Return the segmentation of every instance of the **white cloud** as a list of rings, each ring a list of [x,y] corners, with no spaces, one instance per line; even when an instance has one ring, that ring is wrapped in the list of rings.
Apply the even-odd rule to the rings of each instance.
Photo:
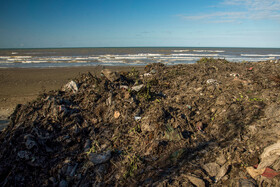
[[[280,0],[225,0],[219,5],[227,8],[238,7],[245,11],[230,12],[222,11],[208,14],[190,15],[179,15],[182,19],[189,20],[203,20],[214,23],[220,23],[239,22],[245,19],[254,20],[275,20],[280,21]]]

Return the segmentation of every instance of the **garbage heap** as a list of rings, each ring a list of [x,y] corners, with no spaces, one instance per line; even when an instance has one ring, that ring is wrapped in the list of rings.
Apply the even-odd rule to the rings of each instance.
[[[1,186],[105,186],[168,186],[206,186],[210,185],[245,186],[256,186],[279,185],[279,171],[280,167],[278,139],[280,135],[279,128],[280,117],[279,92],[280,79],[279,64],[274,62],[244,63],[231,63],[224,60],[203,58],[195,64],[168,66],[161,64],[146,65],[144,74],[133,69],[128,72],[113,72],[104,68],[100,76],[94,76],[90,73],[84,74],[65,85],[61,89],[40,95],[35,101],[25,105],[18,105],[10,118],[10,124],[0,135],[0,176]],[[264,157],[262,154],[265,148],[270,146],[274,147]],[[269,163],[262,162],[273,156]]]

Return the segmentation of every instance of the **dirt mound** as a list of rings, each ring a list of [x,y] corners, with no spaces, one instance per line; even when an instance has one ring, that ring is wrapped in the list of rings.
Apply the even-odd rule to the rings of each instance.
[[[224,60],[202,59],[198,63],[189,65],[165,66],[161,64],[154,64],[146,66],[144,75],[134,70],[119,73],[104,70],[101,76],[97,77],[90,74],[84,74],[67,84],[60,90],[50,92],[42,95],[33,102],[26,105],[18,105],[11,117],[9,126],[0,135],[0,176],[1,186],[97,186],[104,185],[113,186],[117,185],[126,186],[164,186],[169,185],[180,186],[227,185],[231,186],[278,185],[280,177],[276,175],[280,168],[279,154],[269,166],[276,174],[268,177],[263,172],[254,178],[245,170],[249,166],[254,166],[260,162],[259,157],[264,148],[276,142],[279,138],[279,91],[280,77],[279,64],[272,62],[250,63],[230,63]]]

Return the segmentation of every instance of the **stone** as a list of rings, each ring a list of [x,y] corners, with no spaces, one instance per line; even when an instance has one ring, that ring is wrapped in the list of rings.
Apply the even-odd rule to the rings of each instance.
[[[90,153],[88,156],[89,160],[93,163],[96,164],[100,164],[105,163],[111,159],[111,151],[109,150],[103,153]]]
[[[19,151],[17,155],[18,155],[19,158],[28,160],[30,157],[31,153],[27,151]]]
[[[203,166],[203,168],[208,174],[209,175],[212,177],[216,176],[218,173],[220,169],[220,166],[216,163],[212,162],[214,163],[208,163]]]
[[[220,95],[217,99],[216,101],[216,105],[226,105],[227,101],[226,103],[226,99],[224,95]]]
[[[222,154],[220,156],[216,158],[216,163],[220,165],[224,165],[226,162],[227,161],[225,156]]]
[[[38,144],[33,140],[34,137],[30,134],[28,134],[24,136],[25,141],[25,145],[27,149],[31,149]]]
[[[189,181],[193,184],[198,187],[205,187],[205,183],[202,179],[192,176],[188,175],[187,177]]]
[[[60,180],[59,187],[68,187],[68,185],[67,181],[63,180],[61,182]]]
[[[255,181],[251,179],[240,179],[238,183],[239,183],[238,186],[239,187],[256,187],[257,185]]]
[[[228,164],[224,164],[219,170],[215,178],[216,182],[217,182],[224,177],[228,170],[229,166]]]

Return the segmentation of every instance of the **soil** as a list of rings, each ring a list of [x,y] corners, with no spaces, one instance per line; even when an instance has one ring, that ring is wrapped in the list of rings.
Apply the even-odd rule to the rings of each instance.
[[[279,185],[280,179],[279,175],[272,179],[256,178],[252,179],[246,170],[246,166],[254,166],[260,162],[259,157],[265,148],[279,140],[280,136],[279,124],[280,120],[279,93],[280,79],[280,64],[273,62],[243,63],[231,63],[224,60],[202,59],[195,64],[170,66],[159,64],[146,65],[144,74],[134,69],[128,72],[115,72],[111,70],[103,70],[101,75],[96,76],[90,73],[82,74],[67,84],[61,89],[43,93],[30,103],[17,106],[10,118],[10,122],[0,135],[0,186],[129,186],[256,186]],[[279,165],[270,165],[276,171],[280,170]]]

